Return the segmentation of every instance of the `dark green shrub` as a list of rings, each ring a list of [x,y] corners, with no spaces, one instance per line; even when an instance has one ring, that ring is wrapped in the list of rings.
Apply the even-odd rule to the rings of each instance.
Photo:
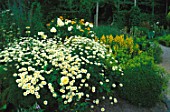
[[[155,42],[150,42],[150,45],[147,51],[148,55],[153,57],[154,59],[155,64],[156,63],[160,63],[162,60],[162,54],[163,52],[161,48],[158,43],[154,41]]]
[[[100,38],[103,36],[101,35],[111,35],[115,36],[120,33],[118,28],[113,26],[103,25],[102,26],[96,27],[94,30],[96,34],[97,37]]]
[[[168,23],[170,24],[170,12],[169,12],[166,17]]]
[[[161,58],[162,53],[163,53],[161,48],[157,42],[155,41],[151,41],[153,40],[148,39],[145,37],[139,37],[141,38],[136,38],[135,42],[139,44],[140,48],[140,50],[141,50],[145,52],[147,52],[148,56],[150,56],[154,58],[154,62],[156,63],[160,63],[162,60],[162,56]]]
[[[163,86],[165,82],[165,79],[161,76],[162,72],[159,68],[155,67],[154,63],[153,62],[153,58],[146,55],[146,54],[142,54],[138,56],[137,56],[133,59],[129,60],[129,61],[126,65],[124,72],[125,76],[123,78],[122,76],[121,82],[122,82],[124,86],[123,88],[119,90],[119,93],[121,97],[127,100],[133,104],[140,106],[149,107],[153,106],[159,101],[161,97],[160,97],[163,90]]]
[[[129,14],[128,11],[123,11],[125,12],[119,12],[115,14],[114,15],[114,20],[113,25],[116,26],[121,29],[122,28],[124,28],[124,26],[128,26],[129,28],[129,22],[127,18],[129,18]]]
[[[139,14],[140,16],[140,11],[139,7],[135,6],[131,8],[130,15],[130,19],[129,17],[131,25],[134,26],[138,26],[140,22],[140,18]]]
[[[158,39],[159,43],[165,46],[166,46],[170,47],[170,35],[167,35],[163,36]]]

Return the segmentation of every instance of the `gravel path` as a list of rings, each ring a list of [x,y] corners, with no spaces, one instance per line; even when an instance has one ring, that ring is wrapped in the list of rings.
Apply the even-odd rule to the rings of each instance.
[[[163,58],[161,65],[160,63],[160,65],[164,67],[166,71],[170,73],[170,47],[167,47],[160,45],[163,51],[162,59]]]
[[[162,59],[163,59],[161,64],[160,64],[164,69],[165,67],[165,69],[170,75],[170,47],[167,47],[160,45],[161,49],[162,47],[163,52]],[[167,112],[170,112],[170,79],[169,81],[167,91],[167,93],[165,99],[165,100],[168,110]]]

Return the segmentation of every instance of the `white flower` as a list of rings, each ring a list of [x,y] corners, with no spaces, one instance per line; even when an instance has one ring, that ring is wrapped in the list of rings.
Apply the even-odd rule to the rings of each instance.
[[[51,31],[49,32],[56,33],[56,31],[57,31],[55,27],[53,27],[49,30]]]
[[[101,108],[101,111],[104,112],[105,110],[105,108]]]
[[[121,87],[123,87],[123,84],[121,83],[118,85]]]
[[[91,23],[88,25],[92,28],[93,28],[93,24]]]
[[[74,85],[75,81],[76,80],[73,80],[69,82],[70,85]]]
[[[47,35],[41,35],[42,38],[45,39],[47,38]]]
[[[46,85],[48,83],[46,81],[42,81],[41,83],[42,85]]]
[[[86,97],[89,98],[89,94],[86,94]]]
[[[109,99],[112,100],[112,96],[110,96]]]
[[[46,99],[43,103],[45,104],[43,105],[47,105],[48,103],[48,101]]]
[[[86,78],[89,79],[90,77],[90,73],[87,73],[87,74]]]
[[[17,74],[15,73],[12,75],[15,77],[17,77]]]
[[[55,93],[54,92],[53,97],[57,97],[57,94]]]
[[[118,67],[117,66],[113,66],[112,69],[114,71],[118,69]]]
[[[68,31],[71,31],[73,28],[73,26],[69,26],[68,29]]]
[[[106,79],[106,82],[109,82],[109,79]]]
[[[103,85],[103,83],[104,82],[100,81],[100,84]]]
[[[112,84],[112,87],[115,88],[116,86],[116,84]]]
[[[94,37],[96,35],[92,34],[91,37]]]
[[[99,99],[96,99],[96,104],[99,104]]]
[[[59,18],[57,20],[57,25],[60,27],[64,26],[64,22]]]
[[[64,99],[65,97],[66,99],[66,95],[65,95],[60,96]]]
[[[86,87],[90,86],[86,83],[85,86]]]
[[[86,21],[85,26],[88,26],[89,24],[89,22],[87,22]]]
[[[25,96],[27,96],[27,93],[25,92],[22,94]]]
[[[65,90],[64,89],[60,89],[61,94],[62,93],[65,93]]]
[[[94,93],[96,88],[94,87],[92,87],[92,92]]]
[[[40,36],[45,34],[43,33],[45,32],[38,32],[38,36],[39,34]]]
[[[86,80],[87,79],[82,79],[81,81],[83,84]]]
[[[77,29],[81,29],[81,26],[77,25],[76,28]]]
[[[93,104],[92,106],[91,104],[91,108],[94,108]]]
[[[118,102],[116,98],[114,98],[114,103],[117,103]]]
[[[64,104],[67,104],[67,101],[64,101]]]

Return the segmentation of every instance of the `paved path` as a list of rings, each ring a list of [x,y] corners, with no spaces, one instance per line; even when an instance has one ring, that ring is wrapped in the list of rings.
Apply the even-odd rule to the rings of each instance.
[[[170,76],[170,47],[167,47],[160,45],[163,51],[162,59],[163,57],[163,59],[161,64],[160,64],[164,69],[165,67],[165,69],[169,74]],[[168,84],[167,92],[165,100],[166,104],[167,104],[168,110],[167,112],[170,112],[170,80]]]
[[[166,71],[170,73],[170,47],[167,47],[160,45],[163,51],[162,59],[163,58],[161,65],[160,63],[160,65],[164,67]]]

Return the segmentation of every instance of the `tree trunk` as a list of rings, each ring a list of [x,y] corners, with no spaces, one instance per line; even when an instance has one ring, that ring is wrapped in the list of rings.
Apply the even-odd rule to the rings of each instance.
[[[154,0],[152,0],[152,16],[154,16],[154,9],[155,11],[154,7],[155,3]]]
[[[137,4],[136,2],[138,1],[134,0],[134,4],[135,8]]]
[[[166,9],[165,13],[167,16],[168,12],[168,0],[166,0]]]
[[[96,5],[96,27],[98,27],[98,20],[99,8],[99,2],[97,2]]]
[[[117,4],[118,8],[118,13],[120,10],[120,1],[118,0]]]

